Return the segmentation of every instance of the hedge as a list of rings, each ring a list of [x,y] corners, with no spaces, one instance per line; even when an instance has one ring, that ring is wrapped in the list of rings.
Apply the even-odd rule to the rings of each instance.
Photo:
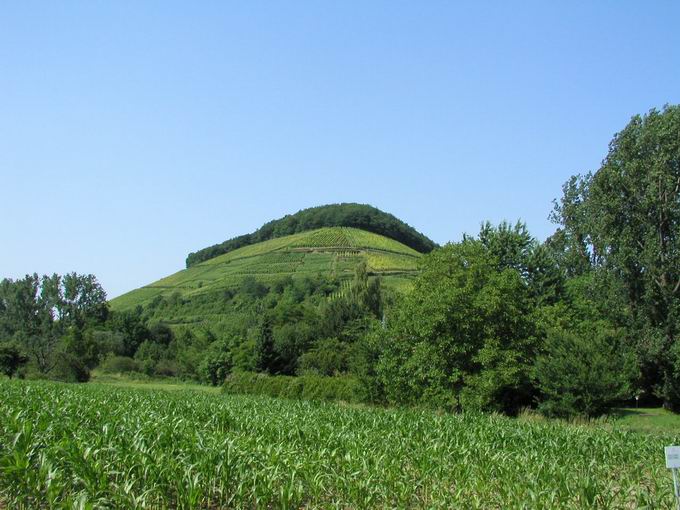
[[[223,392],[229,394],[240,394],[263,395],[293,399],[335,401],[343,401],[351,403],[363,403],[369,401],[363,386],[357,378],[350,376],[323,376],[315,375],[291,376],[273,376],[265,374],[248,372],[238,372],[228,376],[223,386]]]

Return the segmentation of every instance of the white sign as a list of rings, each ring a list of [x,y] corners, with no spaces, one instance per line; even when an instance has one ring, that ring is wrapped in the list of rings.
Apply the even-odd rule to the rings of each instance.
[[[676,446],[668,446],[670,447],[665,447],[666,465],[667,469],[680,469],[680,447]]]

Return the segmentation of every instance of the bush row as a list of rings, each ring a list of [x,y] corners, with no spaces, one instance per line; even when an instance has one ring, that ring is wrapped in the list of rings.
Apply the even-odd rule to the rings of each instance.
[[[245,372],[238,372],[228,376],[223,386],[223,392],[229,394],[244,394],[263,395],[293,399],[345,401],[351,403],[362,403],[367,402],[368,398],[363,386],[357,378],[345,375],[341,376],[323,376],[315,375],[291,376],[273,376],[259,373]]]

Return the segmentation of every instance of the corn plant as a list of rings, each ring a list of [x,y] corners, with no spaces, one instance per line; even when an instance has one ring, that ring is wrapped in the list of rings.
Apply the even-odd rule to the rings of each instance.
[[[333,404],[209,394],[189,390],[174,392],[90,384],[84,385],[0,380],[0,507],[23,509],[44,508],[143,508],[175,509],[214,508],[517,508],[538,509],[561,508],[673,508],[672,487],[663,462],[663,445],[680,441],[680,437],[650,436],[606,426],[580,425],[482,415],[449,415],[420,410],[358,408]]]

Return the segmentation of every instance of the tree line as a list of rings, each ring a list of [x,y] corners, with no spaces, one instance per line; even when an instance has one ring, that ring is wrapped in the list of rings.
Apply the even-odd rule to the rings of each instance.
[[[389,401],[414,403],[422,400],[457,408],[478,408],[511,412],[538,403],[539,409],[550,415],[601,414],[618,401],[629,400],[635,395],[649,402],[659,402],[672,411],[680,412],[680,341],[678,337],[680,301],[680,106],[670,106],[635,117],[612,141],[607,155],[598,171],[569,178],[551,216],[559,228],[543,245],[532,239],[522,224],[493,227],[485,224],[477,238],[448,245],[428,256],[414,291],[401,299],[390,315],[387,328],[378,332],[381,353],[376,369]]]
[[[77,381],[87,380],[89,376],[88,365],[96,364],[96,360],[83,338],[83,332],[94,325],[104,323],[109,315],[106,294],[94,276],[70,273],[66,275],[39,276],[35,274],[17,280],[5,279],[0,282],[0,369],[10,377],[23,365],[30,361],[36,372],[45,375],[51,373],[58,378]]]

